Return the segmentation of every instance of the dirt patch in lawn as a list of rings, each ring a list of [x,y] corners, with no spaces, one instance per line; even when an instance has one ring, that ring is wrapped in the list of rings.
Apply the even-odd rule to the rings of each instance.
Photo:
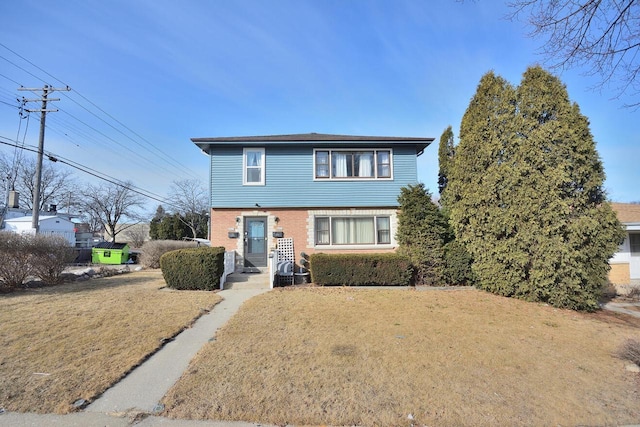
[[[280,289],[249,300],[219,333],[196,357],[185,374],[165,397],[166,415],[175,418],[237,420],[278,424],[397,426],[422,425],[597,425],[637,423],[640,419],[640,375],[625,370],[625,362],[615,357],[616,350],[626,339],[640,336],[640,319],[606,312],[584,314],[501,297],[471,289],[455,291],[376,290],[345,288]]]
[[[174,291],[161,288],[165,285],[160,270],[151,270],[54,287],[34,289],[0,296],[0,407],[10,411],[48,413],[65,413],[75,410],[74,403],[82,399],[88,402],[105,390],[202,314],[210,309],[221,299],[216,293],[197,291]]]

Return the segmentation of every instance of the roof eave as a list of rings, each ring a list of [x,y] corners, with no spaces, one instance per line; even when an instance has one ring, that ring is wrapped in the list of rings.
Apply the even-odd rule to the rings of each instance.
[[[417,156],[421,155],[426,148],[434,141],[434,138],[416,137],[396,137],[374,136],[340,135],[320,134],[310,134],[280,135],[261,136],[231,137],[191,138],[191,141],[197,146],[207,155],[213,146],[228,146],[232,145],[253,146],[303,144],[318,146],[325,145],[334,145],[337,143],[347,143],[354,146],[361,145],[384,145],[388,144],[401,145],[411,145],[415,146]]]

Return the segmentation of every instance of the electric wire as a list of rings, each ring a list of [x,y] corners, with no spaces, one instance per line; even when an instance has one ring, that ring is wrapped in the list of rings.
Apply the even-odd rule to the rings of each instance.
[[[121,187],[126,188],[142,196],[159,202],[165,205],[176,207],[179,207],[169,200],[159,195],[134,185],[130,184],[86,166],[44,150],[43,155],[47,157],[50,161],[59,162],[73,168],[99,179]],[[38,148],[34,146],[26,145],[19,147],[18,142],[6,137],[0,135],[0,139],[4,139],[6,141],[0,141],[1,144],[13,147],[17,147],[23,150],[38,153]]]
[[[163,156],[165,160],[179,167],[184,172],[196,178],[189,168],[177,161],[154,145],[146,139],[110,114],[76,90],[73,92],[87,102],[99,111],[147,144],[147,148],[109,123],[72,98],[69,94],[62,94],[67,98],[92,115],[123,135],[142,148],[151,153],[153,153],[148,147],[152,148],[156,151],[158,156]],[[64,82],[13,50],[2,43],[0,43],[1,46],[21,59],[61,84],[70,87]],[[15,66],[44,82],[44,80],[40,79],[33,74],[4,57],[1,54],[0,57]]]
[[[0,72],[0,77],[2,77],[10,81],[19,86],[21,86],[21,84],[9,77],[1,73]]]
[[[95,118],[154,156],[183,173],[197,177],[190,169],[165,153],[138,133],[137,133],[76,90],[71,94],[61,92],[65,97]],[[156,170],[161,169],[171,173],[166,167],[157,164],[150,156],[142,155],[108,135],[86,122],[77,117],[69,111],[58,109],[65,115],[81,126],[74,125],[71,121],[60,118],[56,115],[51,115],[52,120],[48,121],[46,128],[60,135],[78,147],[81,145],[72,135],[78,135],[85,142],[92,142],[104,148],[103,138],[126,149],[133,154],[154,165]],[[112,184],[128,188],[133,192],[147,198],[172,207],[179,207],[166,198],[98,171],[87,166],[54,154],[48,151],[46,154],[51,161],[57,161],[91,176]],[[0,138],[12,143],[0,141],[4,145],[13,146],[18,153],[25,151],[38,152],[37,148],[25,144],[30,114],[26,116],[27,120],[22,143],[19,143],[20,123],[15,141],[2,135]],[[2,47],[53,79],[68,87],[65,83],[0,42]],[[12,92],[0,87],[4,93],[0,93],[8,102],[0,100],[2,103],[21,111],[21,106],[14,104],[22,100],[15,98]],[[1,54],[0,58],[23,72],[46,84],[46,81],[24,67],[12,61]],[[1,77],[20,87],[25,87],[12,78],[4,74],[0,74]],[[120,129],[97,114],[96,110],[121,127]],[[154,152],[137,141],[131,135],[153,148]],[[84,104],[75,99],[74,94],[84,100]],[[86,107],[86,102],[93,107],[93,111]],[[130,135],[126,134],[122,129],[126,130]],[[39,91],[33,91],[39,96]],[[21,103],[24,105],[24,96]]]

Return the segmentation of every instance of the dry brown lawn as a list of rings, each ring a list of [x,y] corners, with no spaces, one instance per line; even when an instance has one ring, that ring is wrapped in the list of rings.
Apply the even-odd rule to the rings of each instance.
[[[64,413],[74,410],[73,403],[80,399],[91,400],[104,391],[161,346],[164,339],[173,337],[221,299],[211,292],[161,290],[165,283],[159,270],[138,272],[55,287],[37,289],[0,296],[0,407],[10,411],[49,413]]]
[[[625,362],[615,357],[616,350],[627,338],[640,338],[640,319],[607,312],[584,314],[501,297],[471,289],[446,291],[388,290],[312,288],[276,290],[249,300],[218,334],[217,340],[204,346],[181,379],[164,398],[165,415],[176,418],[234,420],[281,424],[391,426],[428,425],[446,426],[519,425],[616,425],[640,422],[640,375],[625,370]]]

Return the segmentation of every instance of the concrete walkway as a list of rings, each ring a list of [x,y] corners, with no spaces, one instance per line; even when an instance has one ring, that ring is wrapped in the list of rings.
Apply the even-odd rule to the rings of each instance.
[[[0,413],[0,427],[8,426],[35,426],[121,427],[133,425],[147,427],[163,426],[176,427],[235,427],[258,426],[252,423],[175,420],[154,416],[164,409],[159,403],[162,398],[178,380],[200,348],[214,337],[218,329],[226,323],[238,310],[245,301],[269,290],[267,274],[234,274],[228,277],[228,283],[225,290],[218,292],[224,298],[208,313],[199,318],[192,326],[184,331],[124,378],[104,393],[81,412],[66,415],[22,413]]]
[[[163,409],[156,406],[166,393],[178,380],[200,348],[212,338],[220,327],[224,325],[247,299],[267,291],[267,289],[241,289],[237,290],[224,290],[219,293],[224,299],[215,306],[213,310],[196,321],[194,325],[177,336],[173,341],[168,343],[159,351],[87,407],[85,411],[105,413],[136,411],[148,413],[159,412]]]
[[[640,318],[640,311],[637,310],[640,309],[640,303],[634,302],[610,302],[601,305],[601,308],[612,311],[627,314],[636,317]],[[633,308],[635,309],[628,309]]]

